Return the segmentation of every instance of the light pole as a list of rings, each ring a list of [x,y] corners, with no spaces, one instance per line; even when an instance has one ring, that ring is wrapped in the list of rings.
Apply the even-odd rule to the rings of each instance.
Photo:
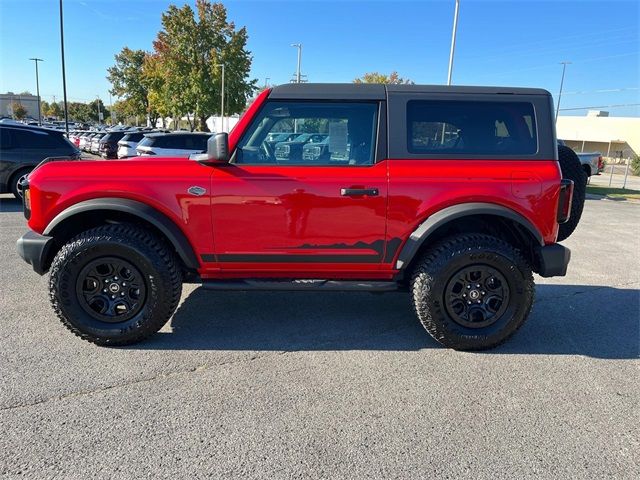
[[[456,38],[459,7],[459,0],[455,0],[455,7],[453,27],[451,43],[449,62],[448,73],[447,85],[451,85],[454,55]]]
[[[268,83],[270,79],[270,77],[265,77],[265,81],[264,88],[266,89],[268,85]]]
[[[214,67],[221,67],[222,72],[221,81],[221,126],[221,130],[219,131],[223,132],[224,130],[224,100],[225,72],[225,65],[223,64],[214,64]]]
[[[292,47],[296,47],[298,49],[297,56],[297,64],[296,79],[296,83],[301,83],[301,60],[302,44],[300,43],[294,43],[296,44],[291,44]]]
[[[34,61],[35,65],[36,77],[37,95],[38,109],[38,125],[40,126],[42,125],[41,118],[41,102],[39,90],[39,83],[38,62],[44,61],[42,59],[38,58],[31,58],[28,60],[30,60]]]
[[[69,133],[68,120],[67,94],[66,89],[65,59],[64,52],[64,45],[63,22],[63,5],[62,0],[59,0],[60,24],[61,53],[62,65],[63,92],[64,100],[64,106],[65,128],[66,133],[68,138]]]
[[[100,103],[100,99],[99,95],[96,95],[97,100],[98,118],[98,123],[100,126],[101,122],[101,116]]]
[[[566,67],[567,65],[573,63],[568,61],[564,61],[559,63],[563,65],[560,88],[559,92],[558,101],[556,109],[555,121],[557,122],[558,117],[560,108],[560,104],[562,93]]]

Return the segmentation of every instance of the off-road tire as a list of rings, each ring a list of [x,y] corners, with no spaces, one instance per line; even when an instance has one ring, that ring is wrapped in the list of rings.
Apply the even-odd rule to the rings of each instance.
[[[50,272],[50,301],[58,317],[67,328],[84,340],[103,346],[118,346],[137,343],[161,329],[176,310],[181,294],[182,286],[181,270],[174,255],[161,239],[138,226],[127,224],[112,224],[91,229],[80,234],[64,245],[54,258]],[[78,277],[87,265],[103,257],[120,258],[134,266],[143,277],[146,294],[139,311],[131,319],[115,323],[102,321],[89,313],[81,304],[82,300],[77,290]]]
[[[587,176],[579,159],[575,152],[571,148],[564,146],[558,146],[559,161],[562,172],[562,178],[574,181],[573,197],[571,207],[570,219],[566,222],[559,225],[558,241],[562,241],[569,237],[576,228],[580,220],[583,210],[585,200]]]
[[[414,309],[419,320],[430,335],[443,346],[459,350],[480,350],[492,348],[502,343],[512,336],[523,324],[528,316],[532,306],[534,295],[534,284],[531,268],[519,250],[502,240],[485,234],[461,234],[444,239],[425,252],[415,267],[410,284]],[[445,292],[449,284],[461,270],[478,265],[498,271],[506,280],[509,289],[508,302],[502,315],[497,316],[495,322],[485,327],[467,327],[457,322],[450,313],[446,304]]]
[[[22,168],[16,172],[11,176],[9,185],[11,192],[18,200],[22,200],[22,196],[18,187],[18,181],[24,176],[29,174],[34,168]]]

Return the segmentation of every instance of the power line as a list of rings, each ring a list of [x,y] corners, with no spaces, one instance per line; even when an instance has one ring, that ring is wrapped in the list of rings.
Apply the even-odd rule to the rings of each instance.
[[[612,108],[625,107],[636,106],[640,106],[640,103],[632,103],[630,104],[624,104],[602,105],[598,106],[578,107],[568,108],[558,109],[561,111],[582,110],[591,109]]]

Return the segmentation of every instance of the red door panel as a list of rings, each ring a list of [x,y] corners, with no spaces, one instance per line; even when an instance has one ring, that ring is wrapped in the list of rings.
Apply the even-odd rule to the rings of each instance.
[[[215,167],[212,177],[212,213],[216,259],[224,271],[242,270],[263,271],[269,270],[318,272],[330,270],[340,272],[376,270],[384,257],[387,185],[387,163],[382,162],[368,167],[300,166],[285,166],[227,165]],[[366,188],[368,194],[358,194]]]

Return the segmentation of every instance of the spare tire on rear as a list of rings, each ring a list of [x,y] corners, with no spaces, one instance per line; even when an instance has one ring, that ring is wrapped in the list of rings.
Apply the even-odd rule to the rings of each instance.
[[[572,199],[570,219],[559,226],[558,241],[563,241],[571,235],[579,223],[582,213],[584,205],[586,189],[586,176],[579,159],[575,152],[571,148],[558,145],[559,161],[563,178],[574,181],[573,201]]]

